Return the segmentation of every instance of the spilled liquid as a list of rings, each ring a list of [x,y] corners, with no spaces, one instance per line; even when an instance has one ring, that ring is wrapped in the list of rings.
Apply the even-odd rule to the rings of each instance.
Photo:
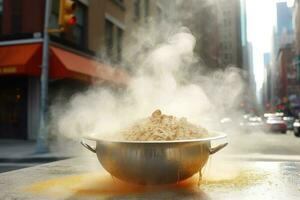
[[[25,191],[34,194],[54,196],[97,196],[101,195],[103,196],[107,195],[111,196],[137,194],[156,192],[185,190],[194,189],[219,188],[219,187],[232,188],[240,187],[241,188],[258,184],[264,180],[267,175],[266,173],[248,170],[244,170],[239,172],[235,177],[227,178],[221,178],[217,179],[204,176],[202,180],[199,182],[199,177],[196,175],[186,180],[174,184],[159,186],[150,186],[136,185],[121,181],[118,179],[113,177],[106,173],[101,173],[97,172],[80,174],[78,175],[55,178],[34,183],[22,189]],[[200,183],[200,187],[197,185]]]
[[[87,173],[83,174],[52,179],[35,183],[25,188],[24,187],[25,191],[35,193],[39,193],[50,194],[54,191],[57,193],[63,193],[68,192],[75,193],[78,195],[89,195],[106,194],[123,195],[121,194],[152,192],[168,189],[187,188],[193,185],[193,181],[184,181],[177,184],[173,184],[161,186],[147,186],[131,184],[120,180],[107,174],[95,172],[96,173]]]

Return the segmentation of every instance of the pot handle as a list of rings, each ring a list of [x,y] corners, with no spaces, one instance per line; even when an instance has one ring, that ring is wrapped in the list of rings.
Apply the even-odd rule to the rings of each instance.
[[[83,146],[89,150],[94,153],[96,153],[96,149],[94,146],[94,148],[87,144],[84,139],[81,139],[81,142],[80,142]]]
[[[209,153],[212,154],[216,153],[217,152],[229,144],[227,143],[223,143],[225,144],[221,144],[215,147],[209,149]]]

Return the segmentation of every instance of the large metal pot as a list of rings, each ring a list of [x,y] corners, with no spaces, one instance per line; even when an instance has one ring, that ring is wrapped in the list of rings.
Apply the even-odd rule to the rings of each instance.
[[[90,146],[84,140],[80,141],[82,145],[91,151],[97,154],[98,159],[104,168],[113,176],[125,181],[140,184],[151,184],[149,185],[174,183],[181,181],[190,177],[201,170],[206,163],[210,155],[215,153],[227,145],[227,142],[211,149],[211,141],[224,138],[227,136],[225,135],[216,135],[218,136],[201,139],[178,140],[168,141],[115,141],[103,140],[92,138],[85,138],[96,142],[96,148]]]

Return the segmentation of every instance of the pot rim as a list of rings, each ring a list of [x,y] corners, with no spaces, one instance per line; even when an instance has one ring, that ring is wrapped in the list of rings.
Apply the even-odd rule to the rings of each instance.
[[[203,138],[190,139],[178,140],[157,140],[151,141],[153,140],[147,141],[142,141],[124,140],[117,140],[103,139],[99,139],[92,137],[84,137],[84,139],[85,139],[98,142],[121,143],[127,143],[146,144],[150,144],[169,143],[177,143],[196,142],[206,142],[216,140],[223,139],[227,137],[227,134],[219,132],[211,132],[213,135],[209,137]]]

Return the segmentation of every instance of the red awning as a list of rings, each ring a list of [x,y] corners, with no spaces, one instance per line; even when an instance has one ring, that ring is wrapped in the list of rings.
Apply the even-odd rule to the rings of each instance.
[[[97,61],[62,49],[57,47],[51,46],[50,48],[49,79],[77,79],[91,82],[99,80],[119,84],[125,84],[128,82],[129,78],[128,74],[121,69],[109,66]],[[0,75],[10,75],[14,74],[39,76],[41,72],[42,52],[42,43],[34,44],[13,45],[7,46],[0,46]]]
[[[41,55],[42,50],[41,45],[42,44],[22,44],[24,45],[19,45],[1,46],[0,49],[0,75],[21,74],[32,75],[36,75],[37,77],[40,73]]]
[[[124,71],[120,69],[111,67],[95,60],[82,56],[75,54],[57,47],[52,46],[51,49],[50,69],[49,73],[51,78],[53,79],[72,78],[90,81],[97,80],[112,82],[118,84],[125,84],[128,82],[129,78],[128,74]]]

